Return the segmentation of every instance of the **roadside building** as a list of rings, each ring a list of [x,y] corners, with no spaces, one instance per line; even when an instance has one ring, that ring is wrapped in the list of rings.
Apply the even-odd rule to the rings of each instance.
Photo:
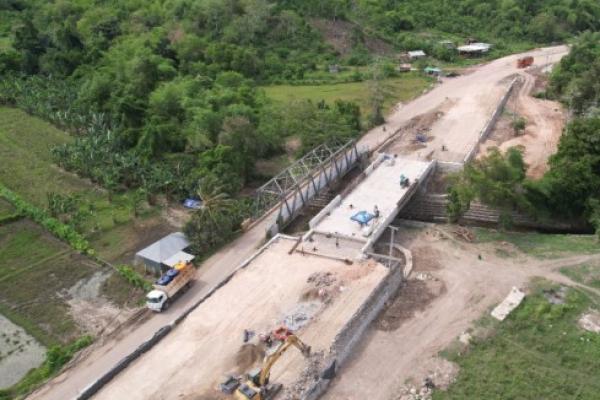
[[[419,59],[424,58],[426,57],[426,53],[422,50],[416,50],[414,51],[410,51],[408,52],[408,56],[410,60],[415,60]]]
[[[469,56],[480,56],[484,54],[488,53],[492,46],[491,44],[478,42],[477,43],[473,43],[458,47],[457,49],[460,55]]]
[[[175,232],[166,236],[154,243],[136,253],[134,263],[137,265],[143,264],[146,272],[150,272],[157,275],[167,269],[172,267],[179,262],[188,262],[193,260],[194,256],[184,251],[191,245],[183,232]]]

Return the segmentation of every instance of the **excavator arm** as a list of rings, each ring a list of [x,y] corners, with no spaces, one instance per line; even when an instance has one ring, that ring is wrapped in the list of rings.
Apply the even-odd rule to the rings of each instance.
[[[301,341],[296,335],[290,334],[278,349],[272,354],[267,357],[261,370],[259,381],[259,384],[261,387],[266,385],[270,376],[270,372],[273,366],[279,359],[291,346],[295,346],[305,357],[310,355],[311,348]]]
[[[249,376],[247,381],[239,386],[234,393],[234,397],[239,400],[269,400],[273,398],[281,388],[281,384],[269,384],[270,373],[273,366],[290,347],[294,346],[306,357],[310,356],[311,348],[301,341],[297,336],[286,330],[281,337],[282,342],[274,352],[266,357],[260,370],[260,373],[252,377]]]

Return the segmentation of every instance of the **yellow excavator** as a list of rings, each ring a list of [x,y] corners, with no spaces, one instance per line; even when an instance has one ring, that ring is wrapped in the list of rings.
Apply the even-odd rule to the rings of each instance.
[[[305,357],[309,356],[311,351],[311,347],[302,342],[297,336],[288,331],[281,339],[281,343],[277,349],[272,353],[265,357],[262,367],[252,371],[247,374],[247,381],[241,384],[234,392],[234,398],[237,400],[271,400],[278,394],[282,387],[282,384],[270,384],[269,380],[271,368],[288,349],[292,346],[296,347]]]

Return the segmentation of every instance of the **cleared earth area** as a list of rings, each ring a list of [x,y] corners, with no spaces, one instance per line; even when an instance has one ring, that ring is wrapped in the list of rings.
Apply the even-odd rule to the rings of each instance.
[[[514,77],[527,73],[516,68],[516,61],[522,54],[509,56],[472,68],[463,75],[455,78],[445,78],[442,85],[437,86],[422,96],[409,103],[398,105],[386,119],[387,123],[372,130],[363,137],[360,142],[372,149],[377,148],[387,142],[385,151],[404,155],[411,158],[424,159],[433,159],[452,162],[461,162],[477,142],[479,134],[491,116],[506,89]],[[533,56],[537,60],[535,65],[555,63],[568,53],[566,45],[535,50],[525,54]],[[416,134],[422,135],[421,140],[417,140]]]
[[[491,134],[489,139],[482,144],[480,155],[486,154],[485,149],[491,147],[499,147],[502,151],[515,146],[520,146],[523,150],[524,161],[528,164],[528,176],[532,178],[540,178],[548,168],[548,159],[556,152],[566,119],[566,113],[560,102],[535,98],[533,95],[544,89],[547,82],[548,72],[546,68],[536,67],[522,75],[507,105],[503,114]],[[515,132],[514,123],[518,118],[524,118],[525,126],[523,132]]]
[[[542,278],[562,284],[578,286],[559,272],[559,268],[600,258],[598,254],[578,255],[578,246],[565,247],[562,251],[550,248],[543,252],[545,238],[532,236],[528,242],[540,244],[523,250],[498,236],[491,241],[494,231],[478,230],[472,242],[457,234],[461,228],[429,225],[422,228],[405,227],[402,232],[401,243],[413,252],[414,266],[410,279],[371,330],[361,347],[324,397],[326,399],[413,399],[410,389],[415,389],[418,394],[425,379],[429,377],[438,389],[451,388],[447,398],[463,398],[469,391],[462,387],[459,369],[440,356],[440,352],[457,343],[457,339],[466,332],[484,339],[490,332],[472,325],[488,310],[503,299],[513,286],[527,288],[533,278]],[[502,398],[502,370],[507,377],[521,383],[515,387],[531,386],[537,373],[548,367],[555,374],[566,368],[567,359],[555,359],[555,365],[546,356],[541,364],[546,366],[530,372],[525,361],[541,356],[541,344],[523,358],[510,357],[510,352],[529,347],[528,341],[543,338],[543,334],[536,336],[535,327],[531,327],[530,337],[513,343],[511,337],[499,341],[507,340],[511,351],[501,356],[502,349],[489,350],[469,362],[465,378],[467,388],[479,385],[472,398],[482,398],[483,393],[491,394],[491,398]],[[514,398],[566,398],[561,396],[545,397],[546,389],[529,389],[527,396]],[[581,392],[595,389],[593,381],[587,373],[577,384],[584,384]],[[544,235],[552,237],[556,243],[565,240],[573,244],[578,242],[578,236]],[[546,312],[559,315],[568,309],[547,311],[548,304],[536,318],[543,320]],[[562,345],[552,350],[556,356],[569,353]],[[600,362],[585,357],[585,363],[591,362],[595,369],[600,367]],[[478,373],[482,365],[489,377],[480,379]],[[556,335],[548,340],[549,346],[562,335],[559,328]],[[459,387],[455,390],[451,385],[457,374]],[[570,332],[577,336],[575,318]],[[518,323],[507,331],[521,329]],[[584,247],[588,237],[580,236]],[[557,392],[564,396],[570,390]],[[519,371],[514,361],[520,360]],[[551,254],[552,260],[545,259]],[[497,335],[502,336],[502,328]]]
[[[262,362],[261,352],[239,356],[243,343],[244,329],[258,333],[269,332],[282,324],[293,327],[303,341],[312,347],[312,354],[316,357],[329,349],[332,340],[378,284],[387,274],[387,268],[373,262],[347,264],[341,261],[297,253],[289,254],[296,241],[282,238],[273,241],[244,269],[238,271],[229,282],[193,311],[183,325],[161,342],[160,347],[146,354],[106,386],[95,398],[106,399],[220,398],[218,386],[228,373],[242,373],[255,364]],[[271,381],[281,383],[288,389],[298,380],[308,363],[302,355],[291,350],[272,369]],[[326,289],[331,294],[324,299],[316,294],[314,281],[320,276],[327,276],[330,283]]]

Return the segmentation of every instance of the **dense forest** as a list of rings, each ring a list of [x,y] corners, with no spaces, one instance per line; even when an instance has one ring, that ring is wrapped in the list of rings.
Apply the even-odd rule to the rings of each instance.
[[[374,106],[372,118],[363,118],[357,105],[345,102],[277,104],[267,100],[258,86],[275,82],[302,83],[307,76],[326,69],[328,65],[376,66],[356,75],[353,79],[374,79],[394,72],[380,61],[382,56],[392,63],[397,52],[421,48],[441,60],[452,61],[454,55],[438,42],[444,38],[460,43],[469,38],[493,42],[495,54],[566,39],[581,32],[600,28],[600,4],[592,0],[403,0],[166,0],[93,1],[89,0],[0,0],[0,103],[19,107],[73,133],[75,142],[52,149],[57,165],[91,179],[110,191],[141,190],[151,201],[158,192],[175,199],[196,195],[199,191],[236,197],[242,187],[250,181],[261,181],[254,167],[256,160],[283,153],[286,139],[295,136],[300,142],[299,153],[319,143],[358,137],[366,121],[379,122],[380,106]],[[316,27],[316,21],[345,22],[351,29],[349,53],[339,53]],[[555,78],[554,91],[559,95],[569,85],[566,78]],[[385,43],[387,51],[375,52],[368,45],[370,39]],[[236,212],[235,226],[241,212]],[[213,221],[216,226],[230,226]]]

